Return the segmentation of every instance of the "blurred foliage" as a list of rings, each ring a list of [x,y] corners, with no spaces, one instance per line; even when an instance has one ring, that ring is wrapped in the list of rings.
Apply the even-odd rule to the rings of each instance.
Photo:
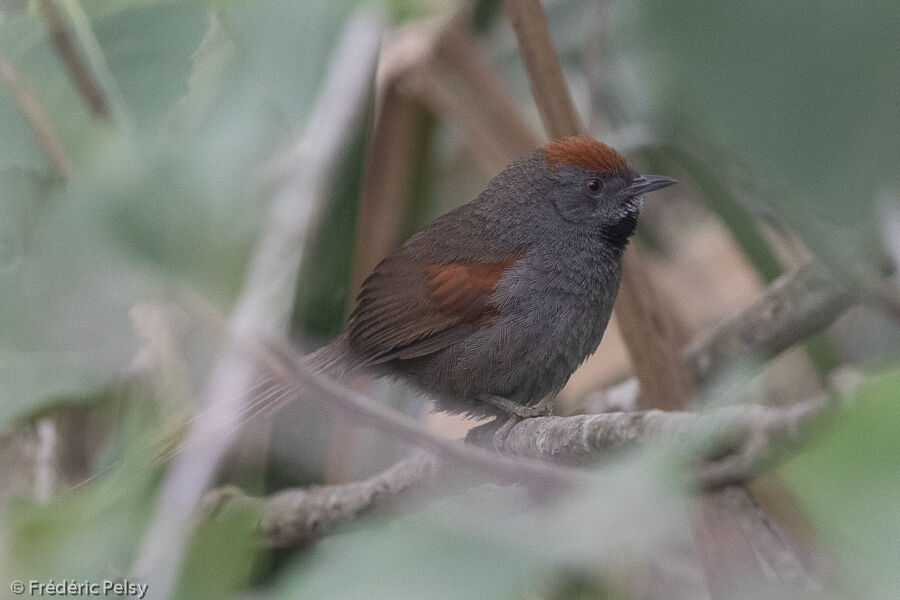
[[[620,595],[611,590],[603,580],[587,572],[569,571],[563,570],[552,583],[549,592],[546,596],[546,600],[604,600],[614,598]]]
[[[841,583],[847,586],[848,598],[895,599],[900,588],[900,513],[897,502],[900,497],[900,392],[900,370],[893,370],[871,378],[855,395],[852,408],[837,415],[831,428],[811,443],[809,449],[783,466],[780,471],[815,523],[818,541],[835,553],[839,564],[850,569],[850,576]]]
[[[103,484],[63,495],[44,505],[14,502],[4,510],[4,543],[16,550],[14,558],[3,565],[2,575],[8,580],[16,579],[60,580],[62,572],[80,580],[85,578],[97,581],[123,576],[128,569],[153,499],[153,488],[147,485],[147,471],[129,463],[123,463],[121,469],[107,477]]]
[[[0,232],[0,353],[0,431],[13,419],[63,395],[87,395],[125,367],[136,349],[127,310],[138,300],[149,301],[188,285],[224,309],[237,292],[265,203],[255,183],[261,165],[303,129],[334,40],[353,2],[237,2],[218,5],[215,22],[208,18],[209,5],[201,2],[89,3],[90,24],[127,105],[127,122],[115,127],[92,121],[47,37],[39,11],[11,11],[0,25],[0,48],[34,90],[79,168],[77,177],[66,185],[52,177],[14,98],[4,90],[0,97],[0,198],[5,216]],[[204,40],[203,52],[194,53]]]
[[[83,485],[67,490],[45,503],[18,499],[3,507],[2,519],[3,545],[16,551],[0,563],[0,575],[8,579],[60,580],[65,572],[69,578],[100,580],[124,576],[134,559],[136,547],[153,504],[161,470],[155,460],[154,438],[158,435],[165,415],[161,414],[158,405],[146,396],[135,395],[129,399],[112,434],[109,446],[116,449],[115,456],[107,453],[100,457],[97,477]]]
[[[228,506],[213,519],[208,519],[199,524],[192,537],[179,579],[179,586],[173,595],[182,600],[228,597],[244,589],[255,580],[264,567],[265,553],[261,552],[255,536],[258,515],[250,509],[237,506]]]
[[[498,0],[474,0],[473,4],[471,20],[473,29],[478,32],[482,32],[487,30],[495,24],[501,13],[502,3]]]
[[[93,21],[94,32],[101,45],[104,56],[130,114],[140,128],[156,128],[171,109],[174,102],[185,93],[185,84],[191,65],[189,58],[195,50],[206,25],[206,6],[200,2],[184,2],[172,3],[163,10],[149,1],[130,10],[120,10]],[[168,65],[162,70],[158,65]]]
[[[435,502],[417,513],[389,520],[373,519],[368,523],[320,541],[279,583],[267,598],[293,598],[298,590],[315,598],[386,600],[437,600],[479,598],[517,598],[547,583],[566,591],[556,574],[605,565],[621,565],[626,557],[645,555],[651,549],[689,535],[682,491],[662,474],[672,466],[668,456],[654,452],[633,454],[614,463],[582,490],[540,503],[519,488],[482,485]],[[586,582],[569,581],[569,590],[589,591]]]
[[[765,3],[701,0],[678,2],[643,0],[636,2],[615,2],[608,29],[612,38],[620,84],[615,87],[632,122],[652,123],[662,137],[695,147],[725,148],[734,160],[751,168],[752,184],[770,199],[767,209],[789,222],[821,258],[843,270],[844,276],[864,285],[879,273],[881,263],[875,204],[887,193],[896,199],[900,182],[900,127],[895,101],[900,95],[900,38],[895,34],[900,24],[900,6],[891,0],[874,0],[852,4],[837,1]]]
[[[114,124],[93,121],[49,41],[40,11],[0,6],[0,49],[32,88],[78,169],[72,181],[63,182],[46,162],[14,98],[4,86],[0,96],[0,311],[0,432],[5,432],[16,419],[42,414],[62,400],[96,401],[105,398],[110,380],[124,372],[136,355],[139,341],[129,314],[135,303],[161,301],[188,288],[225,312],[241,286],[246,261],[268,202],[259,175],[269,159],[301,135],[335,41],[354,2],[334,0],[230,2],[215,3],[141,0],[130,2],[85,2],[91,31],[73,31],[78,46],[81,34],[95,36],[114,82],[125,108]],[[127,574],[153,505],[160,468],[156,455],[173,436],[171,414],[148,413],[137,420],[111,410],[108,440],[92,466],[100,473],[90,482],[43,505],[19,500],[3,507],[1,553],[5,579],[117,578]],[[221,597],[247,586],[264,564],[252,530],[255,514],[228,514],[198,529],[189,549],[177,594],[184,598]],[[353,195],[359,172],[357,156],[347,178]],[[339,233],[349,249],[352,229]]]
[[[765,282],[770,282],[778,276],[782,270],[777,258],[753,221],[752,216],[740,202],[731,186],[721,177],[716,175],[714,166],[709,165],[681,147],[673,146],[651,145],[644,152],[645,158],[653,172],[668,172],[667,168],[655,169],[657,164],[669,161],[675,164],[677,169],[687,172],[703,199],[720,218],[733,234],[737,243]]]

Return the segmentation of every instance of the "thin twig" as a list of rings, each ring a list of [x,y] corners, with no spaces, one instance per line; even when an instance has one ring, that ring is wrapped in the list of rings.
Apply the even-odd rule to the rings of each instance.
[[[269,497],[249,497],[236,487],[226,487],[211,491],[204,499],[201,510],[204,515],[214,514],[227,506],[239,505],[248,507],[259,515],[258,532],[263,543],[271,546],[282,547],[317,538],[330,532],[338,525],[345,523],[378,505],[388,501],[394,501],[402,494],[412,489],[420,488],[433,481],[441,471],[441,465],[434,455],[421,451],[415,453],[384,471],[362,481],[343,484],[284,490]]]
[[[302,259],[307,233],[314,224],[341,155],[352,134],[360,125],[372,83],[382,28],[381,19],[367,13],[357,13],[346,26],[329,69],[329,75],[312,115],[305,142],[298,147],[296,169],[274,197],[267,224],[250,265],[244,288],[230,319],[229,328],[241,337],[261,335],[278,339],[286,337],[297,272]],[[210,409],[203,418],[197,420],[186,441],[190,451],[181,453],[168,473],[157,502],[155,513],[144,539],[134,571],[150,585],[150,592],[156,598],[167,598],[171,593],[191,528],[194,510],[215,474],[238,429],[244,401],[257,379],[257,368],[239,348],[232,346],[222,356],[210,375],[203,394],[205,403]]]
[[[118,126],[130,129],[132,124],[126,101],[121,89],[109,65],[100,43],[91,25],[90,20],[80,0],[65,0],[62,5],[67,14],[76,38],[80,43],[89,64],[98,82],[98,88],[104,92],[109,102],[109,107],[111,116]]]
[[[66,179],[72,175],[72,163],[57,134],[37,99],[15,67],[7,58],[0,54],[0,76],[12,91],[40,147],[57,169]]]
[[[94,117],[106,120],[110,117],[108,104],[102,91],[97,84],[92,74],[79,55],[70,37],[66,23],[56,4],[56,0],[40,0],[41,6],[53,44],[76,86]]]

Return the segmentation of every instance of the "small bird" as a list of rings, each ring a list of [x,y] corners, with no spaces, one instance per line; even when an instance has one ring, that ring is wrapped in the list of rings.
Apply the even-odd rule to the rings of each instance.
[[[610,318],[621,277],[623,251],[636,227],[643,194],[677,183],[671,177],[637,174],[613,148],[587,137],[570,137],[549,143],[505,167],[476,199],[436,219],[380,262],[364,282],[344,333],[307,359],[315,369],[343,375],[360,368],[377,375],[400,376],[433,397],[437,410],[515,420],[547,413],[551,402],[575,370],[598,347]]]

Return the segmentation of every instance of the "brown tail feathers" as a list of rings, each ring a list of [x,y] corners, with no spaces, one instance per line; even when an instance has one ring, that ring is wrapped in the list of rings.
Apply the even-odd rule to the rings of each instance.
[[[348,361],[349,351],[346,332],[338,336],[330,343],[307,355],[305,359],[310,367],[317,373],[326,373],[338,379],[347,371],[350,366]]]

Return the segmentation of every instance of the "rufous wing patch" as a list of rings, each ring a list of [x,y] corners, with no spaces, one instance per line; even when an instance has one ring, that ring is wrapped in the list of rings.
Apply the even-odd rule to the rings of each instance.
[[[395,359],[408,359],[429,354],[456,343],[475,330],[489,325],[496,313],[489,300],[504,272],[522,257],[523,253],[512,253],[489,262],[417,263],[400,254],[386,259],[379,264],[363,285],[358,304],[351,315],[348,325],[349,342],[361,364],[376,364]]]
[[[432,300],[436,309],[446,315],[456,317],[460,322],[478,323],[489,311],[488,300],[504,272],[523,256],[515,253],[503,261],[486,263],[457,263],[429,265],[426,269]]]
[[[611,147],[586,136],[576,136],[553,141],[546,144],[542,147],[542,151],[549,164],[553,166],[564,164],[581,167],[585,169],[602,173],[622,173],[627,171],[628,167],[623,157]]]

